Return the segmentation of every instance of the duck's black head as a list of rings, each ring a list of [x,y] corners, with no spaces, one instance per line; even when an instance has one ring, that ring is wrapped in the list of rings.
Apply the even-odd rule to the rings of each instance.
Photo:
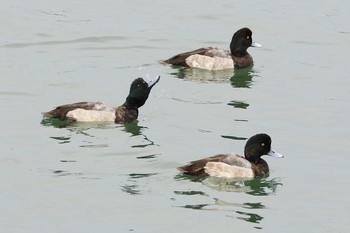
[[[245,158],[249,161],[255,163],[259,161],[261,156],[265,155],[269,155],[269,156],[281,158],[283,157],[282,155],[271,150],[271,139],[269,135],[265,134],[261,133],[263,134],[258,134],[253,136],[249,138],[246,144],[244,154],[245,152]]]
[[[256,43],[252,41],[252,31],[248,28],[242,28],[235,32],[232,38],[230,45],[230,50],[232,55],[236,57],[241,57],[247,54],[247,49],[250,47],[261,47],[261,45]]]
[[[138,78],[133,81],[130,87],[129,95],[128,96],[125,104],[129,107],[134,108],[138,108],[144,105],[146,101],[153,86],[160,80],[160,76],[157,76],[157,77],[147,82],[142,78]]]

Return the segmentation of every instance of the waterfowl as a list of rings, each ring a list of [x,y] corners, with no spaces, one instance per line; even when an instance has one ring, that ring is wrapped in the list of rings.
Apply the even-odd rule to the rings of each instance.
[[[191,51],[178,54],[166,60],[163,60],[162,63],[183,66],[193,68],[197,68],[211,70],[217,70],[233,68],[243,68],[249,66],[253,64],[253,59],[247,51],[248,47],[261,47],[261,45],[252,41],[252,31],[248,28],[244,28],[237,30],[233,35],[230,45],[230,51],[217,48],[218,47],[211,47],[201,48]]]
[[[236,154],[220,154],[198,160],[190,162],[183,166],[176,168],[185,174],[200,176],[207,176],[231,178],[251,178],[264,176],[269,172],[269,168],[267,162],[260,158],[262,157],[260,156],[267,155],[274,157],[280,158],[284,157],[280,154],[271,150],[271,139],[269,135],[263,133],[261,134],[257,134],[248,139],[244,151],[245,158],[242,157]]]
[[[59,106],[52,110],[48,112],[44,112],[43,115],[44,117],[53,118],[57,118],[61,120],[76,121],[86,122],[99,121],[113,121],[116,123],[126,123],[131,122],[137,119],[138,115],[138,108],[144,105],[153,86],[160,80],[160,76],[158,76],[154,79],[150,80],[147,82],[142,78],[138,78],[133,81],[130,87],[129,95],[127,97],[125,101],[120,107],[114,108],[104,103],[100,102],[81,102]]]

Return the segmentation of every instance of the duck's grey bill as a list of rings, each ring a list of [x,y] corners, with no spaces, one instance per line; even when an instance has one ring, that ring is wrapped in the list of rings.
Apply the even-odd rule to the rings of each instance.
[[[283,158],[284,156],[278,153],[271,150],[268,154],[267,152],[267,155],[272,157],[279,158]]]
[[[262,45],[258,43],[254,42],[252,42],[251,47],[257,47],[258,48],[262,47]]]
[[[160,76],[157,76],[157,77],[153,79],[148,81],[147,83],[149,88],[154,86],[160,79]]]

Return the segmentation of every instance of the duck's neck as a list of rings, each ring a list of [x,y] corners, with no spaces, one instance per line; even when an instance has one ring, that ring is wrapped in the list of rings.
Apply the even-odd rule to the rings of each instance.
[[[253,60],[252,56],[248,53],[245,54],[247,55],[241,56],[236,56],[232,55],[232,60],[233,58],[235,68],[242,68],[250,66],[252,63],[253,65]]]
[[[124,104],[116,108],[115,117],[116,115],[115,122],[116,123],[128,123],[133,121],[137,119],[138,115],[138,108],[133,105],[131,105],[126,102]]]
[[[130,104],[127,100],[123,105],[119,106],[125,108],[127,110],[132,110],[136,109],[137,111],[138,107],[134,105],[136,104],[131,103]]]
[[[269,173],[269,169],[268,165],[266,161],[260,158],[257,162],[252,162],[252,167],[254,171],[254,174],[259,177],[262,177]]]
[[[237,57],[242,57],[247,55],[248,53],[246,48],[242,49],[244,48],[235,47],[233,48],[231,47],[230,49],[232,56]]]

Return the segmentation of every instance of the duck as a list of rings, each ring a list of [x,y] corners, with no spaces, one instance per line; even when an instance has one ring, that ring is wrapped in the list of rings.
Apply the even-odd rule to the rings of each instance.
[[[253,57],[246,51],[250,47],[261,47],[261,45],[257,43],[252,41],[252,32],[249,28],[245,27],[240,29],[233,34],[232,39],[230,45],[230,51],[222,49],[215,47],[206,47],[178,54],[168,59],[161,61],[161,63],[187,67],[192,68],[196,68],[210,70],[217,70],[237,68],[242,68],[250,66],[253,64]]]
[[[138,108],[142,107],[145,103],[149,96],[151,89],[160,81],[160,76],[157,77],[146,82],[143,78],[139,77],[132,82],[129,93],[124,103],[120,106],[116,108],[110,106],[102,102],[80,102],[69,104],[62,105],[57,107],[50,111],[42,113],[45,118],[56,118],[61,120],[65,120],[69,122],[103,122],[128,123],[132,122],[138,118]]]
[[[269,173],[269,167],[266,161],[261,158],[261,156],[266,155],[278,158],[283,158],[283,155],[276,152],[271,149],[271,137],[267,134],[261,133],[255,135],[248,139],[245,146],[244,153],[245,157],[235,154],[219,154],[198,160],[192,161],[185,165],[177,168],[181,173],[185,174],[204,177],[233,178],[248,178],[263,177]]]

